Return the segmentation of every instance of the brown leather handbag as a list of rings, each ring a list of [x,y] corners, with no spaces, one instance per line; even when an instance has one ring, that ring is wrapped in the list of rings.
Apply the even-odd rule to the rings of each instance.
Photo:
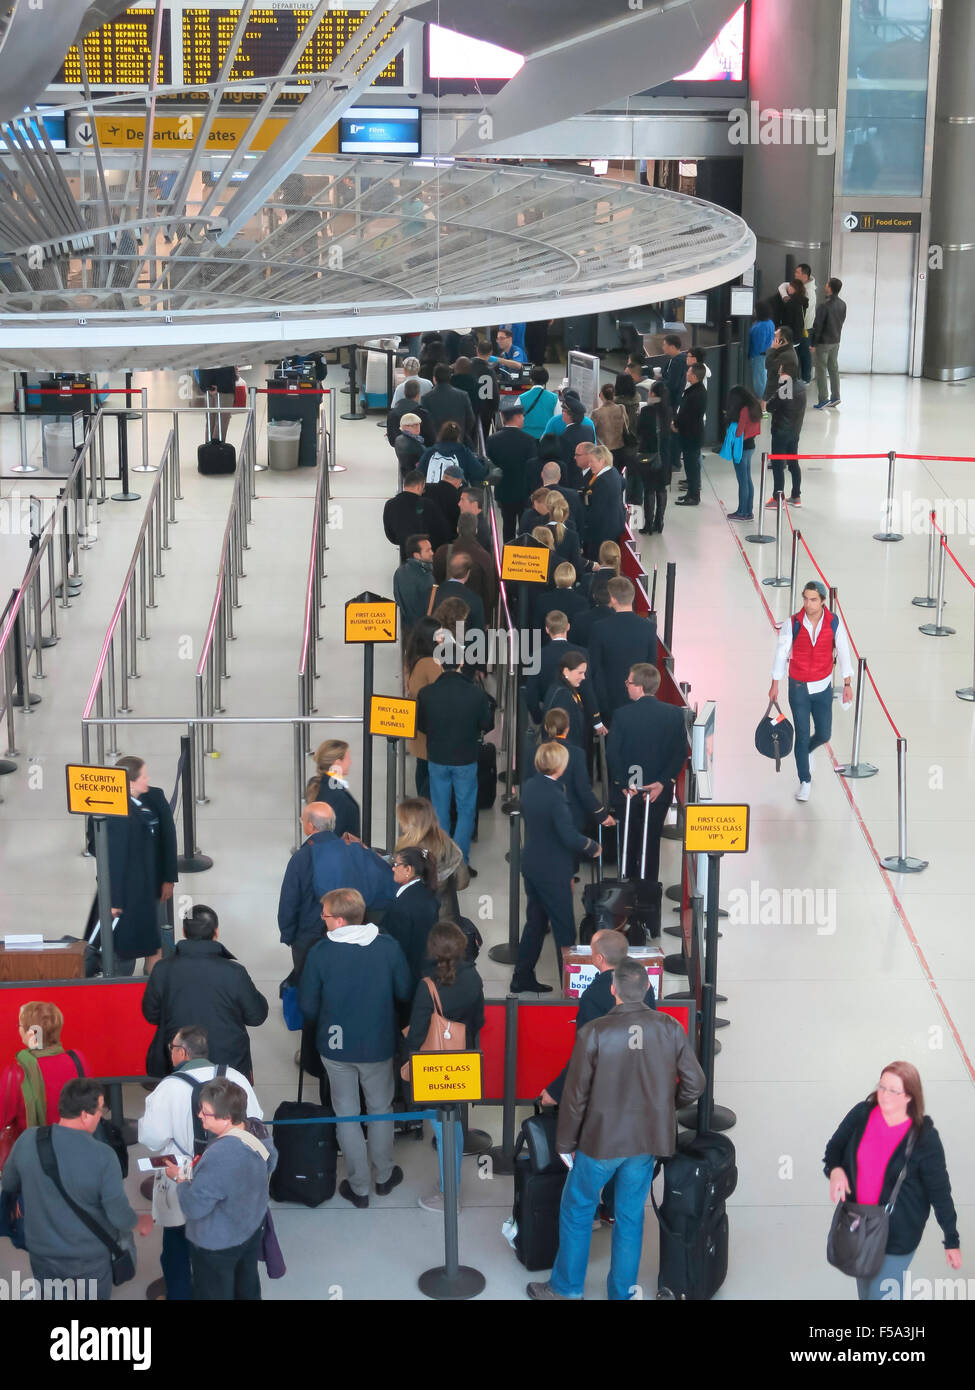
[[[426,1052],[463,1051],[466,1046],[466,1025],[449,1020],[444,1015],[438,991],[433,981],[428,977],[424,977],[424,982],[427,986],[432,997],[434,1008],[426,1037],[419,1051]],[[401,1073],[404,1079],[409,1078],[409,1061],[402,1066]]]

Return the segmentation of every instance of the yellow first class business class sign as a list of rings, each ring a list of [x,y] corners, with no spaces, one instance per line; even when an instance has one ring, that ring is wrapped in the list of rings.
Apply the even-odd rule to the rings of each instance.
[[[481,1053],[454,1051],[441,1053],[414,1053],[410,1059],[410,1076],[414,1101],[420,1103],[448,1103],[480,1100],[483,1094]]]

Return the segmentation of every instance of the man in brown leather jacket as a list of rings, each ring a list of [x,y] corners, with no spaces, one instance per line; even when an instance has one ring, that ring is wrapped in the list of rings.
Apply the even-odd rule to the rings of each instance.
[[[615,967],[612,993],[617,1004],[610,1013],[584,1026],[577,1035],[559,1111],[557,1147],[570,1168],[561,1201],[559,1250],[549,1283],[529,1283],[528,1295],[537,1300],[582,1299],[593,1221],[602,1188],[615,1173],[615,1217],[607,1295],[611,1301],[629,1301],[636,1293],[642,1244],[644,1215],[656,1157],[670,1156],[675,1151],[676,1109],[695,1100],[704,1091],[705,1079],[686,1034],[675,1020],[644,1005],[646,974],[639,962],[626,958]]]

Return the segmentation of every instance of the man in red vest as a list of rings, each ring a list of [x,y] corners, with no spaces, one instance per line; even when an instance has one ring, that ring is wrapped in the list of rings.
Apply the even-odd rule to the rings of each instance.
[[[811,788],[811,753],[830,739],[832,722],[832,679],[834,648],[844,681],[842,696],[843,704],[848,705],[853,697],[852,687],[853,665],[848,638],[841,620],[826,608],[827,590],[820,581],[809,581],[802,591],[803,609],[780,625],[769,694],[770,700],[778,701],[779,683],[788,666],[789,698],[795,729],[794,749],[799,782],[795,800],[808,801]],[[810,720],[814,731],[810,738]]]

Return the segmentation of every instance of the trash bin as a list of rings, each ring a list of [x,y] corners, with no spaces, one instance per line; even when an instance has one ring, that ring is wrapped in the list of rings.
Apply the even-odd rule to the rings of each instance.
[[[277,471],[284,471],[297,468],[298,464],[301,429],[301,421],[283,421],[269,421],[267,426],[268,446],[268,461],[270,469]]]
[[[73,427],[72,422],[53,422],[44,425],[44,467],[51,474],[64,477],[69,476],[72,470],[76,456]]]

